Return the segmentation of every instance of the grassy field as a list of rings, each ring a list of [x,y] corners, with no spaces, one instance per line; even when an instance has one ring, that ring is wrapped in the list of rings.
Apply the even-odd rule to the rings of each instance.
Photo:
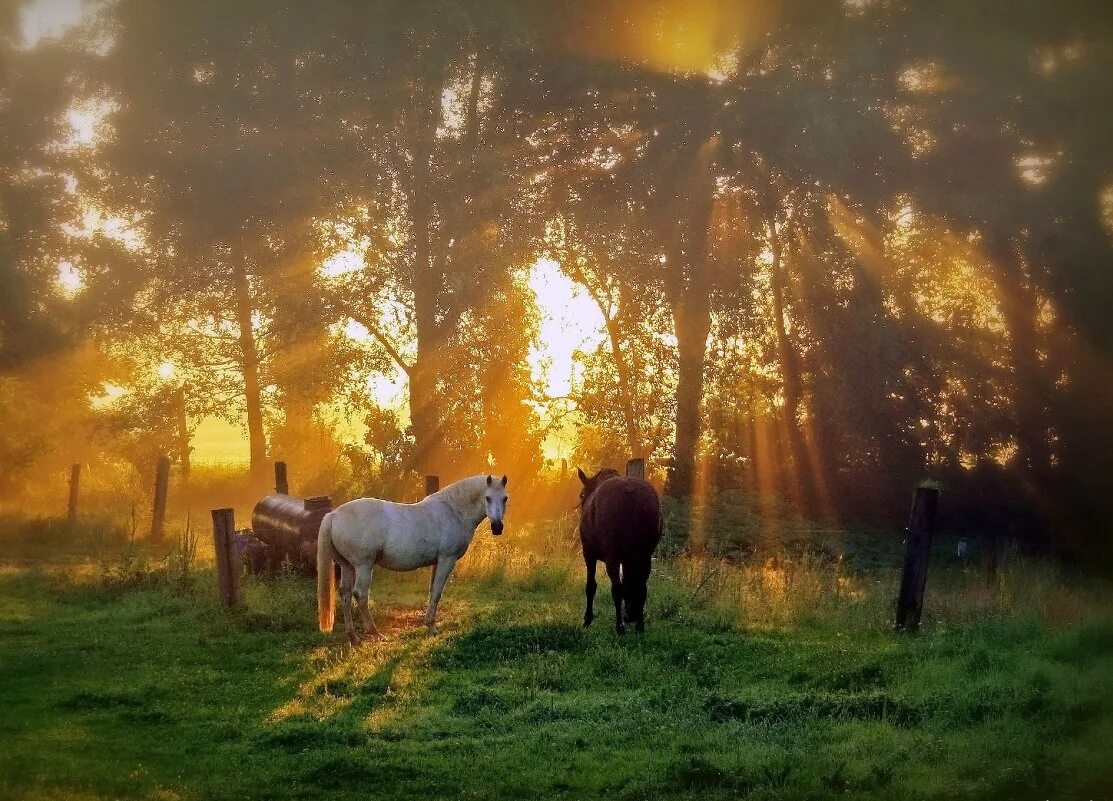
[[[373,590],[376,616],[388,639],[354,648],[315,632],[311,581],[291,576],[246,583],[244,608],[228,614],[218,607],[206,553],[151,553],[106,524],[65,525],[7,520],[0,525],[0,794],[13,799],[477,798],[941,798],[1094,799],[1113,796],[1113,632],[1107,587],[1063,578],[1049,566],[1013,558],[990,588],[976,567],[938,563],[930,576],[926,625],[919,636],[896,635],[888,629],[896,577],[891,569],[858,570],[816,555],[731,562],[686,558],[659,561],[651,578],[648,634],[618,638],[607,624],[609,595],[603,576],[596,626],[580,629],[582,585],[567,520],[536,529],[527,549],[513,531],[497,541],[482,532],[441,602],[442,634],[427,638],[419,626],[429,576],[377,573]]]

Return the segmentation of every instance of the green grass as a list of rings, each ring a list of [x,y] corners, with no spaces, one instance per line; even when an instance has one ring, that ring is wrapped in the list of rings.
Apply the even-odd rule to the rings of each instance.
[[[243,799],[248,798],[829,798],[1107,798],[1113,791],[1113,632],[1105,586],[1075,586],[1046,565],[1013,560],[996,588],[985,589],[978,571],[944,565],[930,576],[926,627],[915,638],[889,631],[893,573],[844,571],[839,564],[807,557],[729,564],[708,559],[661,562],[651,580],[648,634],[617,638],[610,627],[609,586],[602,575],[595,626],[580,630],[582,577],[559,530],[543,532],[544,556],[481,535],[441,603],[442,635],[426,638],[419,624],[428,575],[377,574],[373,591],[377,620],[389,639],[354,649],[315,632],[311,581],[290,577],[245,583],[243,608],[229,614],[218,606],[208,565],[189,571],[96,525],[41,527],[32,543],[25,528],[9,524],[0,540],[0,687],[0,796],[7,798]]]

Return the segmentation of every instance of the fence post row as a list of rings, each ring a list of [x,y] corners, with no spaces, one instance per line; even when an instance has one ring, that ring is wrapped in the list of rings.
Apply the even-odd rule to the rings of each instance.
[[[431,495],[439,491],[439,476],[435,475],[428,475],[424,477],[425,496]]]
[[[238,605],[240,600],[240,578],[239,561],[235,555],[233,535],[235,531],[234,510],[230,508],[212,510],[214,541],[214,549],[216,558],[218,590],[226,606],[231,607]]]
[[[643,458],[634,458],[627,461],[626,470],[626,474],[628,477],[645,478],[645,463]]]
[[[906,547],[901,584],[896,613],[896,628],[915,632],[919,627],[922,611],[933,529],[937,513],[939,490],[931,487],[918,487],[915,491],[906,534]]]

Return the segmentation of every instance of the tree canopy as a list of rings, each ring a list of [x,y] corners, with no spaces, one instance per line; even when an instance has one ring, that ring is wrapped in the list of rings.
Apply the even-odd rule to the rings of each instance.
[[[592,463],[639,456],[676,497],[737,486],[790,503],[803,514],[894,520],[916,481],[933,476],[950,490],[956,525],[1000,527],[1078,554],[1093,544],[1101,499],[1113,486],[1104,458],[1113,444],[1113,324],[1113,240],[1113,17],[1097,3],[822,0],[531,2],[444,0],[435,3],[91,1],[82,20],[58,38],[24,42],[22,21],[32,5],[0,2],[0,406],[6,419],[32,421],[0,436],[8,494],[39,472],[91,453],[144,468],[157,452],[187,461],[198,422],[219,417],[244,428],[256,485],[269,458],[289,455],[353,492],[399,492],[421,474],[457,475],[495,467],[540,481],[557,473],[560,455]],[[577,348],[566,393],[548,389],[541,329],[555,311],[530,278],[549,259],[582,295],[599,330]],[[40,407],[45,397],[84,445],[61,441]]]

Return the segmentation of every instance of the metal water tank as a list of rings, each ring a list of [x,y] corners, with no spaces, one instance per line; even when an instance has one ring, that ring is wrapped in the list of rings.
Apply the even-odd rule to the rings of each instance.
[[[273,494],[263,498],[255,505],[252,515],[252,534],[267,545],[267,568],[276,571],[287,557],[293,566],[306,573],[311,573],[315,570],[317,536],[323,516],[333,509],[329,496],[314,496],[303,499],[281,494]]]

